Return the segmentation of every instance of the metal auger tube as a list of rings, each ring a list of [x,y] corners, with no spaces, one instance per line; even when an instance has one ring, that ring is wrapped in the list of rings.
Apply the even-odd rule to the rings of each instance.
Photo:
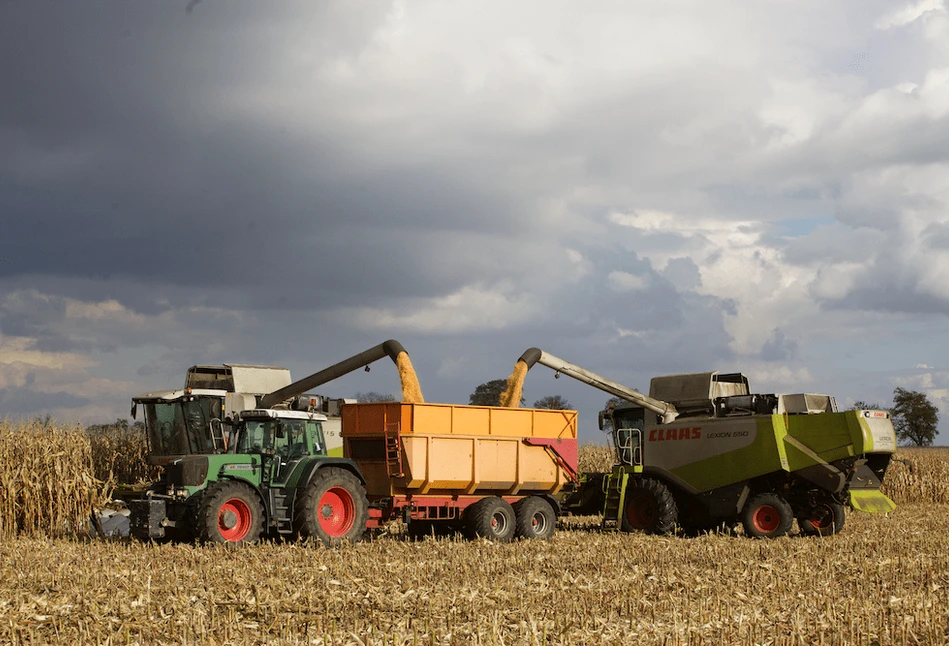
[[[304,393],[323,384],[338,378],[356,370],[367,366],[385,356],[389,356],[396,364],[398,355],[405,352],[404,348],[398,341],[389,340],[383,343],[351,357],[262,397],[258,405],[261,408],[269,408],[281,402]]]
[[[663,423],[668,423],[674,421],[678,415],[678,411],[673,404],[653,398],[631,389],[536,348],[530,348],[522,354],[519,360],[524,362],[529,370],[536,362],[540,364],[606,392],[641,406],[656,413],[662,417]]]

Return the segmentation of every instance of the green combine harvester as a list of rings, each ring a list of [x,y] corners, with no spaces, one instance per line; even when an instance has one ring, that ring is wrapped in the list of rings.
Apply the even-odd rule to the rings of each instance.
[[[894,510],[896,505],[879,490],[897,442],[888,412],[873,410],[837,411],[834,399],[826,394],[751,394],[747,377],[741,374],[697,373],[652,378],[649,397],[533,347],[520,357],[529,370],[536,362],[626,400],[599,413],[600,430],[609,430],[617,462],[609,474],[586,474],[564,505],[566,511],[603,513],[603,526],[665,535],[679,528],[690,534],[741,524],[748,536],[774,538],[787,534],[796,518],[802,534],[823,536],[838,533],[844,525],[846,507],[875,514]]]

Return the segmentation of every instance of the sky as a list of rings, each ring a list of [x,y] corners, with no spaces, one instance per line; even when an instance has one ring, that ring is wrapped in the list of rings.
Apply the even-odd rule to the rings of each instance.
[[[595,2],[313,1],[268,3],[231,0],[0,0],[0,386],[0,418],[45,417],[86,424],[126,418],[135,393],[183,386],[186,368],[199,362],[283,365],[298,379],[393,337],[412,357],[426,401],[464,404],[479,383],[508,376],[521,352],[534,346],[631,387],[647,390],[651,376],[700,371],[745,372],[755,393],[831,393],[843,409],[860,400],[890,405],[894,387],[921,390],[943,411],[938,444],[949,444],[949,13],[946,1]],[[581,440],[602,441],[595,419],[609,395],[536,366],[524,382],[526,402],[559,394],[580,411]],[[395,367],[381,362],[320,388],[328,396],[400,392]]]

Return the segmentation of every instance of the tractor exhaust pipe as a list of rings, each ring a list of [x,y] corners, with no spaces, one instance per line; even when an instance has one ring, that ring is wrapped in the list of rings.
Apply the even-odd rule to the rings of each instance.
[[[383,343],[351,357],[262,397],[257,406],[264,408],[270,408],[286,400],[304,393],[356,370],[364,367],[388,355],[398,368],[402,385],[403,401],[410,403],[423,403],[422,393],[413,367],[406,351],[398,341],[389,340]]]
[[[514,372],[508,382],[508,389],[502,396],[501,406],[515,407],[519,402],[523,377],[532,366],[538,363],[554,370],[558,374],[562,373],[589,385],[648,409],[662,417],[663,423],[669,423],[676,419],[678,412],[673,404],[652,398],[632,389],[626,387],[536,348],[530,348],[522,354],[515,365]],[[512,399],[515,394],[516,400]]]

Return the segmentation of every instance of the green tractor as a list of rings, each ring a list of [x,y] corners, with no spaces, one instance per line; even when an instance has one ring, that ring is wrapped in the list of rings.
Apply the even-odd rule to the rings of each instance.
[[[170,539],[239,544],[253,543],[262,537],[295,536],[319,540],[328,546],[359,539],[367,528],[368,504],[362,474],[351,460],[328,456],[322,425],[327,418],[320,413],[274,409],[254,409],[240,412],[233,441],[225,453],[183,456],[166,464],[163,477],[149,489],[144,498],[130,503],[130,523],[132,535],[144,540]]]

